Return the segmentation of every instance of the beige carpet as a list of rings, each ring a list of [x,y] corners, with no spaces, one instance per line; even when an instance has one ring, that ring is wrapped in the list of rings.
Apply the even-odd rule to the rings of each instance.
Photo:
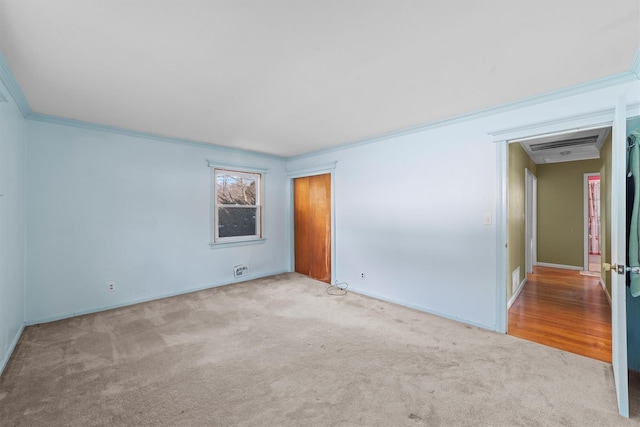
[[[634,420],[625,420],[617,415],[611,365],[351,293],[344,297],[327,295],[326,285],[296,274],[286,274],[27,328],[0,381],[0,426],[81,426],[104,425],[171,426],[232,425],[267,426],[415,426],[489,425],[494,426],[616,426],[639,425],[638,400],[634,396]]]

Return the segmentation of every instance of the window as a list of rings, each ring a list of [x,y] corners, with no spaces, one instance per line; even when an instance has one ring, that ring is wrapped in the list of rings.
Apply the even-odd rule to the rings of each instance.
[[[214,243],[236,242],[250,240],[256,240],[261,238],[261,187],[262,175],[258,173],[220,169],[214,169],[213,224]]]

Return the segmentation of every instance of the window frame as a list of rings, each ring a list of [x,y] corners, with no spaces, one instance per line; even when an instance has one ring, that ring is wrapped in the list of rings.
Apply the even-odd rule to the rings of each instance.
[[[226,245],[249,244],[260,243],[264,242],[263,233],[263,213],[264,201],[263,197],[264,179],[264,173],[260,171],[233,167],[231,168],[211,165],[211,180],[212,184],[211,197],[211,246]],[[236,176],[242,178],[253,178],[256,183],[256,200],[254,205],[227,205],[218,203],[218,192],[217,177],[220,175],[225,175]],[[223,237],[219,237],[219,209],[224,207],[240,209],[245,208],[256,209],[256,233],[250,235]]]

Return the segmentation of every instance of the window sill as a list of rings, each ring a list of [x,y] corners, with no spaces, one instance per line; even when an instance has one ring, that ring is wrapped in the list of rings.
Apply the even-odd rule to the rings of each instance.
[[[210,247],[213,249],[227,248],[232,247],[252,245],[262,244],[266,242],[266,238],[261,238],[259,239],[255,239],[238,241],[220,242],[210,242]]]

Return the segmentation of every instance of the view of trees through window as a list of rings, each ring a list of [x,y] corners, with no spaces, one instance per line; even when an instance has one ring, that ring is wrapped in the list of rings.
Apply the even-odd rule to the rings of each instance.
[[[248,236],[255,236],[259,234],[259,183],[260,175],[241,172],[223,171],[216,171],[216,187],[217,227],[217,238]]]

